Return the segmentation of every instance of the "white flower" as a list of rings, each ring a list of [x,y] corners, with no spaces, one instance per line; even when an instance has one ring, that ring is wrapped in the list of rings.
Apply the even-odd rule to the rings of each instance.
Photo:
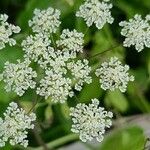
[[[91,75],[90,77],[89,75],[91,71],[91,67],[89,67],[88,62],[89,64],[88,60],[84,59],[83,62],[80,60],[76,61],[72,61],[67,64],[67,67],[71,73],[73,77],[72,78],[73,82],[72,80],[73,84],[75,81],[75,89],[79,91],[82,89],[83,83],[85,83],[90,84],[92,81]]]
[[[101,88],[105,90],[110,89],[112,91],[114,91],[116,89],[120,89],[121,92],[125,92],[127,87],[128,82],[130,81],[134,81],[134,77],[133,76],[129,76],[129,73],[127,71],[129,70],[129,66],[127,65],[123,66],[120,61],[119,61],[117,57],[112,57],[110,60],[110,62],[106,62],[102,63],[100,68],[96,70],[96,73],[97,77],[100,77]]]
[[[9,91],[13,91],[17,93],[17,95],[22,96],[24,94],[25,90],[27,90],[29,87],[33,89],[33,87],[34,89],[36,84],[34,80],[33,82],[33,78],[37,77],[37,75],[35,71],[34,72],[30,66],[29,68],[30,61],[28,60],[23,61],[25,62],[20,62],[20,60],[18,60],[18,64],[14,64],[12,63],[6,62],[4,68],[5,69],[2,74],[2,77],[4,81],[6,84],[5,88],[7,92]]]
[[[40,82],[40,87],[37,88],[37,94],[42,95],[40,96],[45,96],[45,100],[46,99],[50,97],[52,100],[52,101],[56,103],[57,102],[64,103],[67,99],[68,96],[72,97],[73,96],[73,92],[71,90],[71,80],[69,78],[65,77],[63,77],[62,73],[57,73],[51,69],[52,70],[46,70],[46,75]]]
[[[41,33],[41,32],[49,34],[50,33],[55,33],[61,22],[59,21],[60,11],[56,9],[54,9],[50,7],[49,8],[45,10],[35,9],[34,11],[34,15],[35,15],[32,20],[29,20],[29,26],[32,27],[33,31],[34,32]]]
[[[68,51],[54,50],[54,48],[50,47],[49,48],[48,53],[48,57],[44,59],[39,59],[38,61],[38,65],[39,63],[40,67],[46,70],[52,68],[56,71],[54,72],[66,72],[64,68],[66,66],[66,62],[72,59],[76,58],[76,57],[75,53],[71,53]]]
[[[150,15],[147,15],[145,18],[145,20],[142,19],[141,15],[136,14],[133,19],[130,19],[129,22],[125,21],[120,22],[119,24],[122,28],[123,27],[121,31],[121,35],[125,36],[126,37],[124,43],[122,44],[126,47],[130,47],[131,45],[135,46],[135,49],[139,52],[143,50],[144,48],[144,46],[150,48]]]
[[[31,35],[26,38],[26,40],[23,40],[22,44],[23,50],[25,53],[25,58],[28,58],[35,61],[35,62],[39,60],[42,56],[42,59],[45,58],[49,57],[48,56],[48,52],[49,48],[48,47],[50,46],[51,42],[48,37],[42,34],[42,33],[38,33],[40,34],[37,34],[34,36]]]
[[[20,144],[21,145],[25,147],[29,146],[28,145],[27,134],[27,129],[32,129],[34,128],[34,124],[31,123],[36,120],[36,115],[33,113],[32,113],[28,115],[26,113],[22,108],[18,108],[18,105],[16,103],[12,102],[11,102],[7,108],[5,113],[4,114],[4,119],[0,118],[0,147],[3,147],[7,141],[12,145]]]
[[[71,54],[67,51],[63,51],[51,49],[51,51],[49,51],[49,58],[44,61],[42,60],[39,61],[40,66],[44,69],[46,74],[44,78],[40,81],[40,85],[37,89],[37,94],[38,94],[45,97],[45,99],[50,98],[53,100],[51,101],[63,103],[67,100],[68,96],[73,96],[73,92],[72,87],[76,86],[75,87],[75,89],[79,91],[81,90],[84,83],[88,83],[88,84],[92,82],[92,80],[90,76],[91,68],[88,64],[88,61],[86,60],[80,61],[82,60],[76,60],[76,56],[75,56]]]
[[[75,108],[70,108],[70,116],[72,116],[73,125],[72,126],[71,131],[75,133],[79,133],[79,138],[84,142],[93,140],[93,138],[97,138],[95,139],[100,142],[103,140],[103,136],[106,128],[110,128],[110,127],[112,124],[111,118],[113,117],[113,114],[110,112],[105,111],[104,108],[100,107],[99,108],[99,103],[98,99],[92,99],[92,103],[88,105],[83,104],[79,103]]]
[[[5,48],[5,44],[8,43],[9,43],[10,46],[12,46],[16,44],[16,40],[12,38],[9,37],[12,36],[13,33],[19,33],[21,29],[19,28],[21,27],[15,26],[13,25],[8,23],[7,21],[8,17],[6,14],[0,14],[0,49],[1,49]]]
[[[111,15],[110,9],[112,8],[112,4],[109,3],[109,0],[105,0],[101,2],[98,0],[86,0],[86,2],[82,5],[80,6],[79,10],[76,14],[77,17],[81,17],[85,20],[88,27],[92,26],[92,24],[95,24],[98,29],[101,29],[104,25],[107,22],[111,24],[112,24],[114,20],[112,16]]]
[[[72,51],[76,53],[77,52],[83,52],[83,45],[84,39],[83,41],[84,34],[80,33],[78,33],[75,29],[72,31],[67,30],[69,29],[64,29],[62,32],[61,37],[60,35],[60,40],[56,41],[57,46],[60,47],[65,51]]]

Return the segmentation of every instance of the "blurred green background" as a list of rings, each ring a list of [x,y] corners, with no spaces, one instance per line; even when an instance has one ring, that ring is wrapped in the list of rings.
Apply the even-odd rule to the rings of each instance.
[[[30,132],[28,137],[29,139],[29,147],[38,147],[42,145],[41,141],[47,143],[57,140],[71,134],[70,128],[71,126],[71,121],[69,117],[69,106],[75,106],[75,104],[80,102],[89,103],[92,98],[98,98],[101,102],[101,106],[104,106],[107,110],[111,110],[114,114],[114,124],[112,129],[108,131],[103,142],[94,146],[96,144],[84,144],[86,150],[140,150],[144,149],[144,145],[147,138],[150,137],[150,58],[150,50],[146,48],[141,52],[139,54],[133,47],[129,48],[123,48],[121,45],[112,50],[90,60],[93,70],[97,67],[104,61],[108,59],[112,56],[116,56],[131,67],[131,72],[135,77],[135,81],[129,84],[126,94],[118,91],[112,92],[107,92],[102,90],[97,77],[93,74],[93,83],[89,85],[84,85],[83,89],[80,93],[76,92],[76,97],[68,99],[68,103],[60,105],[59,104],[55,105],[51,104],[50,100],[40,102],[37,106],[36,112],[37,114],[37,121],[35,130]],[[31,31],[28,26],[28,20],[32,18],[34,9],[39,8],[44,9],[49,7],[53,7],[61,10],[61,24],[60,29],[55,36],[56,39],[60,34],[62,29],[66,28],[71,29],[76,29],[80,32],[85,33],[87,28],[83,19],[75,17],[75,12],[84,1],[82,0],[0,0],[0,14],[5,13],[9,15],[9,22],[21,26],[22,32],[15,37],[20,43]],[[123,42],[124,38],[120,34],[121,28],[117,25],[120,21],[131,18],[136,14],[142,14],[144,16],[150,12],[150,0],[114,0],[113,3],[112,15],[115,19],[114,23],[111,25],[106,24],[102,30],[97,30],[94,25],[87,31],[85,38],[85,52],[83,57],[89,58],[98,53],[102,52]],[[35,97],[35,92],[31,90],[27,91],[23,97],[18,97],[13,93],[6,93],[4,89],[4,83],[0,82],[0,116],[2,116],[9,102],[14,100],[19,101],[22,106],[27,109],[32,108],[32,103]],[[2,72],[5,61],[15,62],[18,59],[23,59],[23,52],[18,46],[12,47],[7,46],[6,48],[0,51],[0,72]],[[77,141],[70,138],[68,141],[61,142],[54,149],[62,147]],[[3,150],[18,150],[23,149],[18,147],[11,147],[8,143],[5,148],[0,148]],[[83,150],[77,147],[76,147],[76,150]],[[63,148],[67,150],[67,147]]]

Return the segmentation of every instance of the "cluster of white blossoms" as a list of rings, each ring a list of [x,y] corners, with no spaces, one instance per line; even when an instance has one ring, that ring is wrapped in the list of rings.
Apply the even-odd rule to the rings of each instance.
[[[71,84],[71,79],[68,78],[63,76],[61,72],[59,73],[57,73],[51,70],[46,70],[46,75],[40,82],[40,87],[37,88],[37,94],[38,94],[45,97],[46,100],[49,96],[53,102],[58,103],[56,102],[63,103],[67,100],[68,96],[72,97],[73,96],[73,92],[70,90],[72,89]]]
[[[14,64],[7,62],[5,64],[4,70],[1,76],[1,80],[3,79],[6,84],[5,91],[12,91],[16,92],[21,97],[28,88],[35,88],[38,95],[46,97],[44,99],[51,98],[55,102],[63,103],[67,100],[68,96],[73,96],[73,88],[79,91],[81,90],[84,83],[90,84],[93,81],[90,75],[91,69],[88,64],[88,60],[83,60],[77,59],[77,52],[83,52],[83,45],[84,41],[83,40],[84,34],[80,33],[75,30],[71,31],[67,29],[63,30],[59,40],[56,41],[56,47],[54,49],[50,39],[50,33],[55,33],[60,24],[59,17],[61,12],[50,7],[48,9],[44,10],[35,9],[33,19],[29,21],[29,26],[32,27],[34,33],[33,35],[29,35],[26,39],[22,41],[21,45],[23,50],[25,54],[24,55],[25,60],[22,64],[19,60],[18,64]],[[37,77],[37,73],[29,66],[32,61],[37,62],[41,68],[44,72],[44,76],[39,82],[39,84],[36,88],[36,83],[33,79]]]
[[[5,113],[4,114],[4,119],[0,118],[0,147],[4,147],[6,142],[8,142],[12,145],[14,145],[18,144],[23,146],[26,147],[28,146],[27,133],[27,129],[33,129],[34,127],[33,121],[37,120],[36,119],[36,115],[33,113],[32,113],[28,115],[26,113],[22,108],[19,108],[17,104],[13,102],[11,102],[7,108]]]
[[[66,64],[67,60],[68,61],[76,58],[76,54],[72,53],[71,53],[68,51],[64,52],[60,50],[54,50],[54,48],[53,47],[49,47],[48,56],[47,58],[43,59],[39,59],[38,63],[41,67],[42,68],[46,70],[52,68],[56,71],[54,72],[66,72],[65,69],[62,68],[66,66]]]
[[[49,7],[49,8],[45,10],[35,9],[34,12],[34,16],[31,21],[30,19],[29,22],[29,26],[32,27],[33,32],[39,33],[43,32],[44,33],[50,34],[51,33],[55,33],[61,22],[59,20],[60,15],[60,11],[56,9]]]
[[[8,17],[6,14],[0,14],[0,49],[1,49],[5,48],[5,44],[7,43],[11,46],[15,45],[16,44],[16,40],[12,38],[9,37],[12,36],[13,33],[19,33],[21,29],[19,28],[21,27],[15,26],[13,25],[8,23],[7,21]]]
[[[79,137],[83,142],[90,141],[96,138],[96,140],[100,142],[103,140],[103,136],[106,128],[111,128],[109,127],[113,124],[112,123],[111,119],[113,116],[112,112],[108,112],[103,109],[105,108],[99,107],[99,100],[97,99],[92,99],[92,103],[88,105],[87,105],[80,103],[74,108],[70,108],[70,116],[72,116],[73,125],[72,126],[71,131],[75,133],[79,133]]]
[[[98,77],[100,78],[101,88],[105,90],[111,89],[109,90],[114,91],[115,89],[119,89],[121,92],[125,92],[127,87],[128,82],[130,81],[134,81],[134,76],[129,76],[128,69],[129,71],[129,66],[127,65],[123,66],[120,61],[119,61],[117,57],[112,57],[109,62],[106,62],[102,63],[100,68],[95,71],[97,72],[95,72],[97,76]]]
[[[51,42],[50,37],[52,36],[51,33],[55,33],[60,25],[60,11],[50,7],[45,10],[35,9],[34,12],[34,17],[28,22],[33,31],[33,35],[30,35],[22,41],[21,45],[24,52],[24,61],[21,63],[19,59],[17,64],[6,62],[4,67],[4,71],[0,75],[0,80],[2,80],[6,83],[5,87],[6,91],[14,91],[17,95],[22,96],[28,88],[35,89],[37,94],[44,97],[46,99],[50,99],[55,103],[65,103],[69,97],[74,96],[73,88],[78,91],[81,91],[84,83],[89,84],[92,82],[92,78],[90,74],[92,69],[89,64],[89,61],[85,59],[81,59],[77,57],[79,52],[83,53],[84,35],[76,30],[71,31],[68,29],[64,29],[59,39]],[[95,139],[100,142],[102,141],[106,128],[110,128],[112,124],[112,120],[113,115],[112,112],[108,112],[101,107],[99,107],[99,99],[92,99],[92,102],[88,105],[79,103],[76,107],[70,109],[70,114],[73,122],[71,131],[79,134],[80,139],[84,142]],[[12,102],[9,106],[4,114],[4,119],[0,118],[0,147],[3,147],[8,140],[11,145],[19,144],[25,147],[28,145],[27,134],[26,129],[33,129],[34,125],[32,123],[36,118],[35,114],[32,113],[28,116],[22,108],[20,109],[16,103]],[[95,72],[96,76],[100,78],[101,88],[105,90],[113,90],[118,89],[122,92],[126,92],[128,81],[134,81],[134,77],[129,75],[129,66],[125,65],[123,66],[117,57],[112,57],[109,62],[104,62]],[[124,46],[129,46],[134,45],[139,52],[145,47],[150,47],[150,15],[147,15],[145,20],[142,20],[141,15],[135,15],[134,19],[130,19],[129,22],[123,21],[118,24],[123,27],[121,34],[126,37],[124,42]],[[114,19],[111,15],[111,11],[112,5],[109,0],[86,0],[84,4],[80,6],[79,10],[76,14],[76,16],[84,18],[88,27],[91,27],[94,23],[99,30],[107,23],[113,24]],[[17,42],[10,37],[13,33],[17,33],[21,30],[19,27],[7,23],[8,16],[4,14],[5,15],[0,15],[0,49],[4,48],[7,42],[11,46]],[[39,66],[39,70],[44,72],[44,74],[40,75],[39,85],[34,81],[37,76],[37,73],[30,66],[33,60]]]
[[[48,57],[48,53],[49,49],[48,47],[50,47],[51,41],[47,36],[41,33],[37,34],[33,35],[35,36],[31,35],[29,36],[24,40],[23,40],[21,45],[22,45],[23,50],[25,53],[25,58],[28,58],[35,61],[36,62],[41,58],[43,59]]]
[[[85,20],[88,27],[92,26],[92,24],[95,24],[98,29],[101,29],[107,22],[111,24],[113,23],[114,19],[111,15],[110,9],[112,8],[112,4],[108,2],[110,1],[108,0],[104,0],[101,2],[98,0],[86,0],[84,4],[80,6],[79,11],[77,11],[76,15],[77,17],[81,17]]]
[[[88,62],[89,64],[88,60],[84,59],[83,62],[81,60],[69,62],[67,65],[67,68],[70,70],[73,77],[73,81],[75,84],[75,89],[79,91],[81,91],[82,87],[84,83],[90,84],[92,81],[91,75],[90,77],[89,75],[91,71],[91,67],[89,67]]]
[[[133,19],[130,19],[129,22],[125,21],[120,22],[119,24],[122,28],[123,27],[121,31],[121,35],[125,36],[126,37],[124,43],[122,44],[126,47],[130,47],[131,45],[135,46],[136,50],[139,52],[143,50],[145,46],[149,48],[150,48],[150,15],[147,15],[145,18],[145,20],[142,19],[141,15],[136,14]]]
[[[32,80],[36,77],[37,77],[37,73],[35,71],[34,72],[30,66],[29,68],[30,61],[26,59],[24,62],[20,62],[20,60],[18,60],[18,64],[14,64],[12,63],[6,62],[4,68],[5,69],[1,75],[1,81],[3,78],[3,80],[6,84],[5,88],[7,92],[12,91],[16,92],[18,94],[16,95],[22,96],[27,89],[30,88],[35,88],[36,82]]]
[[[76,53],[77,52],[83,52],[83,47],[84,39],[83,41],[84,34],[82,33],[77,32],[75,29],[72,31],[67,30],[69,29],[64,29],[62,32],[61,37],[60,35],[60,40],[56,41],[57,46],[61,48],[62,48],[62,50],[66,51],[70,50],[68,51],[72,51]]]
[[[52,52],[48,60],[44,61],[46,62],[41,61],[41,67],[46,68],[45,71],[46,76],[42,79],[41,79],[39,87],[37,89],[37,94],[38,94],[45,97],[45,99],[49,98],[50,97],[51,98],[53,102],[57,102],[64,103],[67,99],[68,96],[72,97],[73,96],[73,92],[72,87],[75,86],[75,89],[79,91],[82,90],[82,87],[84,83],[90,84],[92,81],[92,79],[90,75],[91,69],[88,64],[88,60],[84,59],[83,61],[79,60],[75,60],[71,53],[65,52],[64,52],[57,50],[59,51],[50,51]]]

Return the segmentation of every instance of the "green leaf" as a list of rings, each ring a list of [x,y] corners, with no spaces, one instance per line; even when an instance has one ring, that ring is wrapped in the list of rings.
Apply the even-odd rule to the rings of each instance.
[[[82,90],[79,95],[80,102],[87,102],[94,98],[98,98],[102,95],[102,91],[100,87],[99,79],[94,76],[92,78],[92,83],[90,84],[86,84]]]
[[[5,147],[1,148],[0,149],[3,150],[15,150],[17,149],[13,147],[15,146],[11,146],[10,144],[6,143]]]
[[[135,77],[135,81],[134,81],[137,85],[138,83],[138,85],[142,91],[148,89],[148,85],[149,87],[148,83],[148,79],[147,70],[145,68],[141,67],[139,68],[138,68],[133,72],[135,73],[133,73]]]
[[[142,150],[144,147],[145,137],[143,133],[143,130],[141,128],[134,126],[130,127],[129,127],[121,129],[116,130],[112,132],[106,137],[102,143],[101,147],[100,145],[100,150]]]
[[[124,112],[128,109],[129,105],[127,100],[125,96],[118,90],[114,91],[109,91],[106,96],[105,98],[105,102],[106,104],[111,106],[117,109],[118,111],[123,112]]]
[[[134,104],[131,104],[135,107],[137,107],[141,112],[148,113],[150,112],[150,104],[146,98],[145,98],[144,94],[140,88],[138,84],[134,83],[136,84],[133,84],[128,86],[128,90],[127,93],[129,94],[130,102]]]

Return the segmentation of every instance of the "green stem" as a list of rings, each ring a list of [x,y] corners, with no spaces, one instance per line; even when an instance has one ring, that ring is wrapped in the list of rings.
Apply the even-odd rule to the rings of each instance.
[[[105,53],[114,49],[121,46],[121,44],[119,44],[113,47],[111,47],[101,52],[94,55],[89,58],[90,59],[94,58]]]
[[[50,149],[54,149],[54,148],[59,146],[62,145],[67,144],[65,143],[70,142],[78,139],[78,135],[76,134],[70,134],[68,135],[67,135],[58,139],[55,140],[46,144],[46,146]],[[41,146],[36,148],[28,147],[27,150],[43,150],[43,146],[42,148]]]
[[[34,111],[35,108],[38,103],[39,101],[40,103],[40,98],[39,100],[36,94],[37,99],[36,97],[35,103],[34,101],[33,104],[31,108],[30,109],[27,114],[29,114]]]

